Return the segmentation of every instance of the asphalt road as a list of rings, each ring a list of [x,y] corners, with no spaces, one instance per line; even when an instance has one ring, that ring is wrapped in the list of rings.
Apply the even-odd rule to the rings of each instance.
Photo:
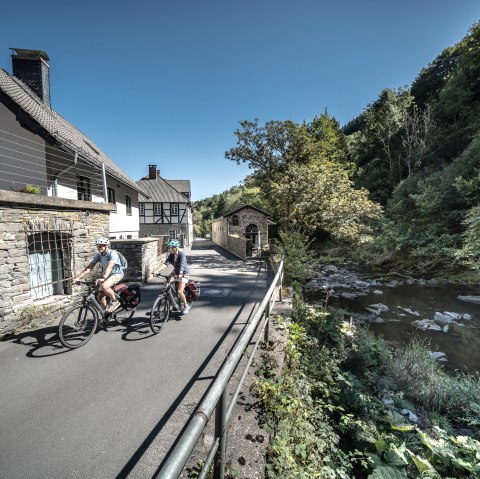
[[[0,477],[4,479],[83,478],[149,478],[153,476],[214,377],[265,292],[266,276],[256,263],[243,263],[208,241],[196,240],[192,249],[186,249],[192,278],[201,282],[202,294],[188,315],[171,319],[160,334],[153,335],[149,327],[149,312],[162,280],[156,279],[142,287],[142,302],[132,320],[124,327],[112,323],[107,332],[100,331],[84,346],[76,350],[65,350],[58,341],[56,325],[23,334],[7,342],[0,343]]]

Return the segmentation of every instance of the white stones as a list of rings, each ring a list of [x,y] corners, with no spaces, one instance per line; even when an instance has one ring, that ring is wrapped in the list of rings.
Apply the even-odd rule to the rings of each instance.
[[[434,352],[430,351],[430,355],[432,359],[445,361],[447,360],[446,355],[447,354],[443,352],[437,351]]]
[[[411,315],[416,316],[420,316],[420,313],[410,308],[400,307],[402,306],[398,306],[396,307],[402,310]]]
[[[377,315],[380,315],[381,313],[389,311],[389,307],[387,305],[380,303],[376,303],[378,304],[373,304],[368,306],[366,309],[370,312]]]
[[[480,296],[473,296],[471,295],[465,296],[460,295],[456,298],[462,301],[467,302],[478,304],[480,304]]]
[[[416,415],[411,411],[407,409],[401,409],[400,412],[402,415],[406,417],[409,421],[413,423],[417,423],[418,421],[418,416]]]

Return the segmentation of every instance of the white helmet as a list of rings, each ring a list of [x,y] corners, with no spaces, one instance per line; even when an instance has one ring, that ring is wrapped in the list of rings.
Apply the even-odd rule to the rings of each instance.
[[[110,243],[109,239],[101,236],[96,239],[96,245],[109,245]]]

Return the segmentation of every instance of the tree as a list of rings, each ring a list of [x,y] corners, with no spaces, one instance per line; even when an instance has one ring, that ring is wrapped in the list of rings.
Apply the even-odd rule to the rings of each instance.
[[[378,218],[382,209],[369,200],[367,190],[356,190],[350,178],[351,166],[347,161],[346,145],[337,122],[325,113],[310,124],[297,125],[292,122],[268,122],[263,126],[259,126],[258,122],[241,122],[242,130],[236,130],[237,146],[226,152],[226,157],[238,163],[247,162],[254,171],[251,179],[262,187],[263,192],[284,232],[295,230],[302,230],[308,234],[313,234],[320,229],[328,232],[335,237],[350,241],[363,241],[366,229],[365,218]]]

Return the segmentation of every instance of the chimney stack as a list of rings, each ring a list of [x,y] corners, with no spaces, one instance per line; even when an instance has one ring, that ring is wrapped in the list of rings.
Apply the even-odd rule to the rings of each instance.
[[[159,170],[156,169],[156,165],[149,165],[149,179],[152,180],[156,180],[159,175]]]
[[[49,58],[46,52],[39,50],[29,50],[25,49],[11,48],[12,52],[12,63],[13,75],[24,83],[49,107],[51,106],[50,97],[49,64]]]

